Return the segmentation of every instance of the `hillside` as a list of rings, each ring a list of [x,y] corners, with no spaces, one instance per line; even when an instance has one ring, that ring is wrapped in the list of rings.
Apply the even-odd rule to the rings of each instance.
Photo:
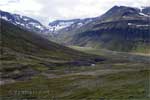
[[[43,71],[49,70],[59,66],[68,66],[66,65],[74,66],[74,65],[78,66],[85,65],[89,65],[93,63],[95,63],[95,59],[99,59],[100,60],[98,56],[92,56],[88,54],[79,52],[69,48],[59,45],[48,40],[44,38],[39,35],[20,28],[10,23],[3,20],[1,20],[1,43],[0,47],[1,51],[1,56],[0,60],[2,61],[2,65],[0,68],[1,74],[1,78],[6,80],[9,79],[14,79],[16,80],[21,79],[28,78]]]
[[[101,48],[105,48],[110,50],[119,51],[134,52],[138,52],[149,53],[150,49],[149,45],[150,43],[150,31],[149,33],[150,25],[149,21],[150,17],[148,12],[149,7],[144,8],[141,10],[137,8],[128,7],[122,6],[115,6],[112,8],[103,15],[95,19],[91,22],[82,26],[81,28],[75,29],[77,28],[67,31],[63,31],[58,35],[57,36],[57,41],[65,45],[74,45],[92,47]]]

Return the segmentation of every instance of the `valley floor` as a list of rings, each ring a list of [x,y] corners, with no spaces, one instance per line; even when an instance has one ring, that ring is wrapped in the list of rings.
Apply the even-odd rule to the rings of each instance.
[[[103,52],[98,50],[83,48],[77,47],[79,48],[74,48],[87,53],[93,53],[104,57],[108,60],[100,62],[96,64],[92,64],[91,66],[60,66],[53,68],[55,69],[47,70],[43,72],[37,76],[32,77],[30,80],[14,82],[14,83],[2,85],[1,86],[0,92],[2,100],[149,100],[150,94],[150,71],[149,67],[150,65],[149,60],[150,62],[150,57],[148,56],[142,56],[130,54],[122,53],[117,53],[105,51],[103,49]]]

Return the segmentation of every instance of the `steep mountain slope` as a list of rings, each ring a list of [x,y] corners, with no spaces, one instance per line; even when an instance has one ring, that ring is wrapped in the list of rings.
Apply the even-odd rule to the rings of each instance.
[[[129,7],[121,6],[114,6],[114,7],[110,9],[110,10],[100,17],[85,25],[78,29],[67,31],[63,32],[57,36],[57,39],[61,42],[59,43],[63,43],[66,45],[77,45],[82,46],[101,47],[106,48],[111,50],[124,51],[131,51],[146,52],[150,52],[147,50],[150,50],[149,43],[150,45],[150,16],[148,15],[149,7],[141,9]]]
[[[83,19],[79,19],[65,20],[57,20],[50,23],[49,24],[49,28],[53,33],[57,35],[57,34],[61,34],[63,31],[67,31],[75,29],[77,29],[90,22],[94,20],[96,18],[87,18]]]
[[[43,71],[49,70],[59,66],[59,67],[64,66],[73,66],[90,65],[98,60],[103,60],[98,58],[100,57],[93,56],[73,50],[63,46],[51,42],[37,34],[27,31],[16,26],[1,19],[1,25],[0,23],[1,31],[1,42],[0,46],[1,54],[0,59],[2,63],[2,65],[0,68],[1,78],[6,80],[9,79],[25,79],[30,77]]]
[[[2,11],[0,11],[0,17],[5,20],[12,23],[13,24],[18,26],[29,30],[30,31],[31,31],[42,34],[43,35],[49,35],[47,34],[52,35],[50,33],[52,32],[38,21],[32,18],[25,16],[24,16],[17,14],[12,14],[8,12]]]

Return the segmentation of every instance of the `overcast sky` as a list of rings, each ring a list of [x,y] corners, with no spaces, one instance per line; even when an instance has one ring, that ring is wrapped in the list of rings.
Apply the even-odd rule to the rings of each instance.
[[[59,19],[67,19],[80,18],[95,17],[100,15],[104,13],[109,9],[115,5],[131,6],[136,7],[146,6],[150,6],[150,0],[0,0],[0,10],[6,11],[19,14],[24,15],[37,19],[44,24],[48,24],[51,21]]]

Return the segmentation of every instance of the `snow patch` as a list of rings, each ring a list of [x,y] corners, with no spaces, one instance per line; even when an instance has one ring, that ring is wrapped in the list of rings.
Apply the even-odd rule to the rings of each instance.
[[[1,18],[7,21],[9,21],[7,17],[6,16],[2,16]]]
[[[24,21],[28,21],[30,19],[26,18],[23,18]]]
[[[128,25],[134,25],[132,23],[128,23]]]
[[[62,29],[65,28],[69,27],[70,26],[76,22],[72,21],[69,21],[71,22],[60,22],[56,25],[49,25],[49,30],[53,31],[57,31]]]
[[[22,26],[26,26],[22,23],[20,25]]]
[[[150,16],[143,13],[138,13],[143,16],[150,17]]]
[[[79,28],[80,27],[84,25],[83,23],[78,23]]]
[[[128,23],[129,26],[133,26],[140,27],[146,27],[150,26],[150,25],[146,24],[141,25],[139,24]]]
[[[35,26],[35,27],[41,30],[45,30],[44,29],[42,26],[39,25]]]
[[[14,22],[18,25],[20,25],[20,22]]]

